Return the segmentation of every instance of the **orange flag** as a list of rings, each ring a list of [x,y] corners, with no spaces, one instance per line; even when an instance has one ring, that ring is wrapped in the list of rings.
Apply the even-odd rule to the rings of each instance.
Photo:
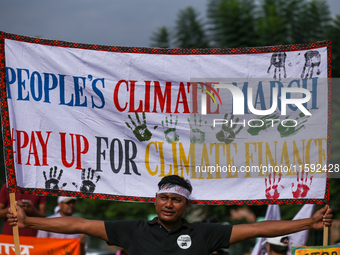
[[[71,255],[80,255],[80,243],[78,239],[66,239],[46,238],[28,237],[24,236],[20,236],[20,255],[39,255],[43,254],[64,255],[66,254]],[[0,235],[0,254],[7,255],[14,255],[15,253],[13,236],[9,235]]]

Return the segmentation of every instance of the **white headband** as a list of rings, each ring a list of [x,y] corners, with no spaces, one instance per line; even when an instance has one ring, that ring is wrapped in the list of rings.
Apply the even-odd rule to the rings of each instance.
[[[190,192],[186,188],[176,185],[166,185],[162,187],[161,187],[156,194],[167,193],[173,193],[178,194],[185,197],[185,198],[190,199]]]

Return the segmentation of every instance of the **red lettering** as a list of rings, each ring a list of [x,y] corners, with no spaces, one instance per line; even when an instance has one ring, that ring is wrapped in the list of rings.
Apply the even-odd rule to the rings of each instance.
[[[150,89],[151,81],[145,81],[145,97],[144,104],[145,102],[144,108],[144,112],[150,112]]]
[[[161,112],[164,112],[165,102],[166,100],[166,113],[171,113],[171,82],[166,82],[165,91],[163,96],[162,91],[160,85],[161,84],[157,81],[154,81],[155,86],[154,91],[154,108],[152,112],[157,113],[157,109],[156,111],[157,106],[157,102],[158,100],[161,110]]]
[[[37,135],[42,148],[43,155],[42,159],[43,157],[43,164],[41,165],[46,166],[48,166],[47,161],[47,145],[49,138],[49,137],[52,132],[50,131],[45,133],[47,133],[46,143],[43,139],[42,134],[41,136],[41,131],[36,131],[36,133]]]
[[[191,86],[192,84],[192,113],[198,113],[198,106],[197,101],[198,103],[197,87],[198,84],[196,83],[190,83]]]
[[[127,91],[129,91],[128,82],[125,80],[121,80],[116,84],[114,92],[113,99],[115,106],[118,111],[122,112],[127,108],[127,104],[128,104],[126,101],[125,106],[126,107],[122,108],[120,107],[118,98],[120,97],[118,96],[120,85],[123,83],[125,83],[127,88]]]
[[[139,104],[138,109],[135,109],[135,85],[136,81],[130,80],[130,101],[129,112],[143,112],[143,109],[142,100],[139,101]]]
[[[74,143],[73,134],[70,134],[71,138],[72,154],[72,159],[71,163],[68,163],[66,159],[66,133],[58,133],[60,134],[61,142],[61,159],[64,166],[70,168],[74,163]]]
[[[27,146],[29,142],[29,138],[28,134],[24,131],[20,131],[18,130],[16,131],[17,135],[17,160],[18,158],[17,162],[18,164],[22,164],[21,159],[21,149],[26,147]],[[23,142],[21,145],[21,134],[23,134]]]
[[[76,169],[82,169],[81,164],[81,154],[86,154],[88,152],[89,146],[88,140],[82,135],[76,135],[77,151],[77,162]],[[85,149],[81,150],[81,138],[82,139],[84,144],[84,148]]]
[[[178,95],[176,103],[176,107],[174,113],[179,113],[178,108],[180,103],[183,104],[183,109],[184,109],[183,113],[190,113],[188,103],[186,94],[185,89],[184,83],[182,82],[181,81],[178,93]],[[189,93],[190,83],[189,81],[187,84],[188,93]],[[180,101],[180,96],[182,99],[182,101]]]
[[[35,159],[35,163],[34,166],[40,166],[40,163],[38,155],[37,148],[35,140],[34,131],[32,131],[31,134],[31,139],[29,152],[28,156],[28,160],[26,164],[27,165],[31,165],[30,162],[30,155],[33,154]],[[33,152],[32,150],[33,148]]]
[[[83,135],[75,134],[76,140],[76,169],[82,169],[81,162],[81,154],[85,154],[88,152],[89,146],[88,140]],[[72,167],[75,161],[74,150],[74,134],[70,134],[71,138],[72,154],[72,159],[71,163],[67,162],[66,155],[66,133],[60,133],[61,141],[61,150],[62,162],[64,166],[69,168]],[[83,142],[84,147],[82,150],[82,140]]]
[[[12,129],[12,134],[13,154],[17,152],[17,158],[16,162],[19,164],[22,164],[22,157],[23,149],[27,147],[28,147],[28,153],[26,165],[31,165],[31,156],[33,156],[35,161],[34,166],[41,166],[40,160],[42,160],[44,166],[48,166],[47,161],[47,144],[51,131],[46,133],[48,133],[48,134],[45,142],[42,136],[41,131],[32,131],[30,137],[26,131],[16,130]],[[42,149],[42,158],[39,159],[39,155],[36,138],[35,135],[37,135]],[[16,146],[17,151],[13,150]],[[16,135],[16,140],[15,137],[15,133]],[[29,148],[28,146],[29,143]]]
[[[116,109],[120,112],[128,110],[128,112],[151,112],[151,107],[153,107],[152,112],[155,113],[159,112],[172,113],[171,104],[172,82],[165,82],[165,86],[161,86],[159,81],[144,81],[144,85],[139,86],[137,92],[136,89],[137,80],[120,80],[116,85],[114,91],[113,99]],[[193,113],[198,113],[197,92],[197,83],[184,82],[180,82],[176,103],[175,110],[173,113],[181,113],[179,112],[190,114],[190,110],[187,93],[190,93],[190,86],[193,85],[192,92]],[[129,101],[125,101],[123,105],[121,100],[127,96],[119,96],[120,88],[122,84],[126,85],[127,92],[129,92]],[[151,96],[152,82],[153,84],[153,104],[152,106]],[[142,92],[139,88],[144,88],[144,99],[139,99],[143,97]],[[211,114],[210,102],[208,102],[208,110]]]

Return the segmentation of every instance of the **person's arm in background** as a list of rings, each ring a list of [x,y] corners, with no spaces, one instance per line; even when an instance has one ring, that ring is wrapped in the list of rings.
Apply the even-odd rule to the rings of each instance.
[[[25,211],[25,213],[31,216],[36,217],[46,217],[46,203],[40,203],[38,206],[38,208],[33,205],[32,201],[28,200],[21,200],[17,201],[18,205],[22,207]]]
[[[96,237],[108,242],[108,238],[106,232],[104,221],[94,220],[89,220],[78,217],[68,216],[62,217],[52,218],[30,217],[26,216],[25,211],[20,206],[16,205],[17,212],[16,216],[9,207],[7,217],[10,226],[16,226],[16,225],[20,228],[30,228],[52,232],[68,234],[75,234],[79,233],[86,234],[91,236]]]
[[[6,184],[3,184],[0,191],[0,219],[6,219],[6,215],[8,210],[8,206],[9,204],[7,192]]]
[[[46,217],[46,197],[40,197],[39,201],[38,208],[34,206],[31,200],[19,200],[17,201],[20,206],[25,210],[26,214],[29,214],[30,216],[39,217]],[[6,184],[3,184],[3,185],[0,192],[0,219],[6,219],[6,215],[9,207],[10,205],[9,197],[7,189]]]
[[[8,210],[8,207],[1,203],[0,204],[0,219],[6,219],[6,215]]]

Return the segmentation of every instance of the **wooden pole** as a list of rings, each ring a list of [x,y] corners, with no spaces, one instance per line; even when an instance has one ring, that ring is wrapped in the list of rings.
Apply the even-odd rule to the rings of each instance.
[[[329,244],[328,239],[329,227],[327,226],[323,226],[323,246],[328,246],[328,242]],[[327,207],[326,214],[329,208],[329,206],[327,206]]]
[[[19,235],[19,231],[18,226],[14,226],[13,229],[14,244],[15,248],[15,255],[20,255],[20,248]],[[15,193],[11,193],[9,194],[10,198],[10,206],[13,213],[15,214],[17,213],[15,205]]]
[[[323,229],[323,246],[328,246],[328,236],[329,228],[328,226],[324,226]]]

